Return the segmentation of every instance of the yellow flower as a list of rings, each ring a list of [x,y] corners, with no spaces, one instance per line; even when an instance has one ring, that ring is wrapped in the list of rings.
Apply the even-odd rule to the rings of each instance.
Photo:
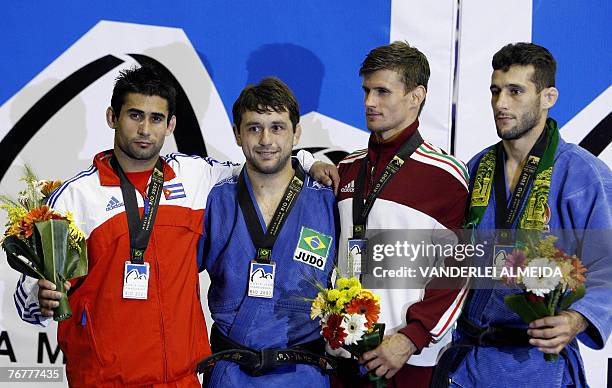
[[[358,279],[354,277],[350,277],[352,278],[338,278],[336,282],[336,287],[341,290],[345,289],[349,289],[354,287],[361,288],[361,285]]]
[[[349,298],[349,300],[354,298],[358,296],[361,290],[361,288],[356,286],[352,286],[354,287],[351,287],[346,291],[347,295]]]
[[[322,318],[324,309],[326,304],[322,294],[320,292],[312,303],[311,312],[311,319]]]
[[[336,307],[341,309],[344,308],[345,304],[349,303],[353,298],[355,296],[351,293],[350,289],[345,289],[340,291],[340,296],[336,301]]]
[[[348,280],[348,287],[351,288],[355,287],[360,289],[361,288],[361,284],[359,280],[357,278],[353,277]]]
[[[70,246],[80,252],[80,245],[81,241],[85,240],[85,235],[83,231],[76,225],[73,214],[67,210],[66,214],[66,218],[69,223],[69,242]]]
[[[1,204],[0,208],[7,212],[7,221],[6,226],[10,228],[16,228],[21,220],[25,218],[28,213],[26,209],[20,206],[12,206],[8,204]]]
[[[337,288],[339,289],[343,289],[347,288],[349,283],[349,279],[345,278],[338,278],[336,284]]]
[[[557,250],[554,245],[554,244],[558,237],[553,236],[549,236],[540,241],[537,246],[538,256],[546,258],[552,258]]]
[[[327,292],[327,299],[331,302],[335,302],[341,295],[340,290],[336,289],[332,289]]]

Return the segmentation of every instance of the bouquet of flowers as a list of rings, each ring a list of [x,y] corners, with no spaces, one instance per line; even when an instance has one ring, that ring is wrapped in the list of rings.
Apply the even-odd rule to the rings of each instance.
[[[17,200],[5,195],[0,195],[0,208],[7,212],[6,230],[2,242],[2,247],[6,251],[8,264],[19,272],[34,278],[50,280],[63,295],[59,305],[54,311],[54,320],[59,321],[69,318],[72,314],[65,293],[64,282],[86,274],[88,266],[84,233],[76,226],[71,213],[62,214],[50,208],[45,203],[50,194],[61,185],[61,181],[38,180],[30,167],[24,166],[25,175],[22,179],[26,184],[25,190],[20,191]]]
[[[505,263],[506,271],[514,276],[503,276],[502,281],[511,286],[519,286],[525,288],[525,293],[505,296],[505,304],[522,318],[524,322],[528,324],[535,320],[549,316],[553,316],[569,308],[571,304],[583,297],[585,293],[584,283],[586,279],[585,275],[586,269],[579,258],[574,255],[570,256],[554,245],[557,238],[552,235],[522,249],[515,249],[507,258]],[[548,361],[555,361],[559,356],[555,354],[545,354],[544,358]]]
[[[365,352],[376,348],[382,341],[384,334],[384,324],[377,323],[380,313],[380,298],[367,289],[363,289],[359,280],[354,277],[350,278],[338,278],[336,282],[336,288],[328,289],[322,288],[312,303],[311,314],[312,319],[320,319],[323,337],[332,349],[345,348],[353,357],[358,358]],[[384,378],[369,372],[368,377],[375,387],[385,387],[385,382]]]

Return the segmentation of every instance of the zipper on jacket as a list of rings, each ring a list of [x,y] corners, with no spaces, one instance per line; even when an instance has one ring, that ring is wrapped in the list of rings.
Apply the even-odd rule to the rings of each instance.
[[[162,350],[163,370],[163,374],[164,382],[168,382],[168,368],[167,355],[166,342],[164,320],[163,308],[161,299],[160,294],[160,282],[161,280],[160,275],[159,256],[157,248],[155,228],[151,232],[151,238],[148,244],[154,248],[155,256],[156,279],[157,287],[157,301],[160,313],[160,324],[161,340]],[[143,199],[143,205],[146,200],[146,194],[139,192]],[[148,184],[145,188],[145,191],[148,187]]]
[[[161,284],[160,283],[161,279],[160,275],[159,256],[157,250],[156,237],[154,245],[156,256],[156,261],[155,259],[157,274],[157,292],[158,304],[160,308],[160,325],[161,333],[162,353],[162,357],[164,365],[164,381],[168,383],[168,367],[167,356],[166,341],[164,320],[164,316],[162,303],[160,295]],[[152,234],[155,236],[155,233]]]

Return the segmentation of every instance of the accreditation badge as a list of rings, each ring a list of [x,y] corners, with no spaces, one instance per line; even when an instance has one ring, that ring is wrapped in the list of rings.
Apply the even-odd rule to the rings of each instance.
[[[492,264],[495,272],[492,278],[498,280],[502,279],[500,275],[504,266],[505,266],[507,258],[512,252],[516,247],[513,245],[494,245]]]
[[[267,298],[272,298],[273,296],[275,273],[275,262],[264,263],[253,260],[250,264],[248,291],[248,296],[252,297]]]
[[[135,264],[130,261],[126,261],[124,269],[123,288],[123,299],[135,299],[146,300],[148,293],[149,267],[149,263]]]
[[[352,270],[352,275],[357,276],[362,273],[362,264],[367,252],[367,239],[356,239],[352,238],[348,240],[347,250],[348,266],[349,270]]]

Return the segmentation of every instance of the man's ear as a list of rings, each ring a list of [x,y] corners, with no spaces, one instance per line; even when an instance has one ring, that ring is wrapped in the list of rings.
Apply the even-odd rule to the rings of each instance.
[[[542,90],[541,95],[541,105],[542,109],[551,109],[555,104],[558,98],[558,90],[554,87],[550,87]]]
[[[296,146],[299,142],[301,136],[302,128],[301,130],[301,126],[298,122],[298,124],[296,124],[295,130],[293,136],[293,146]]]
[[[416,106],[419,110],[426,97],[426,90],[424,86],[420,85],[419,85],[413,89],[410,93],[411,93],[411,100],[415,107]]]
[[[168,124],[167,128],[165,132],[165,136],[170,136],[173,132],[176,126],[176,117],[177,116],[173,115],[170,120]]]
[[[241,147],[241,142],[239,130],[237,126],[235,125],[233,125],[233,131],[237,145]]]
[[[107,124],[110,128],[115,129],[116,129],[117,122],[118,118],[114,113],[112,107],[108,107],[106,111],[106,118]]]

